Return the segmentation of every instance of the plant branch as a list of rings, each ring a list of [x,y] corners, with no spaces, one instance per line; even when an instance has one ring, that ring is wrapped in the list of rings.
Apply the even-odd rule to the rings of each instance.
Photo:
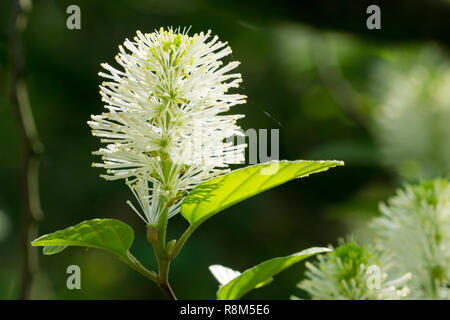
[[[137,271],[157,284],[160,289],[161,289],[168,299],[173,300],[177,300],[177,299],[168,281],[168,272],[170,264],[170,261],[166,259],[160,264],[158,258],[158,264],[160,272],[158,276],[155,272],[149,270],[142,265],[129,251],[128,255],[131,261],[123,259],[123,261],[133,269]]]
[[[158,273],[156,282],[159,287],[167,297],[171,300],[175,300],[177,299],[169,283],[168,277],[170,265],[170,260],[166,251],[166,231],[168,219],[168,208],[166,199],[162,198],[160,208],[161,212],[156,227],[151,225],[147,226],[147,237],[149,241],[152,245],[158,265]]]
[[[197,229],[198,225],[190,225],[185,231],[182,235],[178,240],[175,245],[175,246],[171,251],[168,256],[169,261],[170,260],[173,260],[179,253],[186,242],[192,233]]]
[[[13,2],[12,11],[12,23],[9,41],[10,55],[10,71],[11,75],[10,80],[10,103],[16,114],[22,137],[24,141],[24,153],[23,168],[21,174],[21,179],[22,201],[23,205],[22,212],[22,233],[21,248],[22,260],[21,283],[19,294],[19,299],[29,299],[33,280],[38,268],[38,258],[36,249],[30,246],[30,242],[37,237],[38,229],[38,224],[43,216],[40,204],[39,187],[39,171],[40,157],[43,151],[43,146],[39,139],[28,97],[28,93],[24,79],[25,70],[22,37],[27,24],[27,18],[32,8],[32,1],[21,1],[17,0]]]
[[[169,300],[177,300],[177,298],[174,293],[168,281],[164,283],[160,283],[159,286],[161,290],[162,290]]]
[[[123,260],[124,262],[132,268],[140,273],[154,282],[159,285],[158,282],[158,277],[155,272],[149,270],[144,267],[129,251],[128,255],[131,261]]]

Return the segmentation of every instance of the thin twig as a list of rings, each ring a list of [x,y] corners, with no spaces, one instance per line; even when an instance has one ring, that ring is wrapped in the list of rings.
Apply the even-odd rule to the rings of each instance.
[[[39,139],[28,97],[28,94],[24,78],[25,72],[22,36],[27,24],[27,17],[32,9],[32,4],[31,0],[26,1],[15,0],[12,6],[12,24],[10,38],[10,70],[11,76],[10,91],[10,102],[16,114],[21,133],[24,143],[24,153],[23,168],[21,173],[22,211],[22,231],[21,248],[22,260],[21,283],[19,294],[19,299],[30,299],[31,288],[38,266],[38,258],[36,248],[30,247],[30,242],[37,237],[38,229],[38,224],[43,215],[40,204],[39,187],[39,171],[40,157],[43,151],[43,146]]]

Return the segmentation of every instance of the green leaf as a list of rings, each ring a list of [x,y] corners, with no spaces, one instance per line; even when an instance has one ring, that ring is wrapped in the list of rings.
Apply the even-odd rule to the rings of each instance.
[[[218,281],[220,285],[219,284],[219,288],[225,285],[235,278],[242,274],[240,272],[221,265],[212,265],[208,267],[210,271],[213,275]],[[269,284],[273,281],[273,277],[269,277],[262,282],[257,284],[254,288],[260,288]]]
[[[252,268],[247,270],[237,277],[232,280],[220,289],[217,293],[217,298],[220,300],[237,300],[260,284],[263,283],[275,275],[295,264],[313,255],[331,251],[329,248],[313,247],[288,256],[274,258],[263,262]]]
[[[295,178],[305,177],[313,173],[324,171],[331,167],[343,165],[342,161],[276,161],[272,162],[250,166],[230,172],[231,173],[215,178],[211,179],[199,185],[188,194],[182,203],[181,210],[182,215],[188,220],[191,225],[198,225],[207,219],[221,211],[237,203],[269,189],[277,186]]]
[[[60,252],[68,246],[77,246],[97,248],[106,250],[128,261],[128,251],[132,244],[134,239],[134,233],[131,227],[121,221],[113,219],[95,219],[82,222],[74,226],[46,235],[40,237],[32,242],[32,246],[44,246],[44,254],[55,254]]]
[[[45,246],[43,249],[43,254],[46,255],[51,255],[56,254],[64,250],[64,249],[68,247],[64,245],[65,246]]]

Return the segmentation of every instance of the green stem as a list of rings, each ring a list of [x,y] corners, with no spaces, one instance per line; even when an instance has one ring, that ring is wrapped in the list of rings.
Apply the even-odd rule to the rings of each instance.
[[[132,268],[151,280],[156,283],[166,296],[171,300],[177,300],[177,299],[168,281],[168,272],[170,264],[170,260],[164,259],[164,263],[159,264],[160,268],[160,272],[158,276],[155,272],[146,269],[129,251],[128,254],[130,260],[121,259]]]
[[[198,225],[190,225],[185,231],[176,243],[174,248],[173,249],[169,254],[168,258],[169,260],[173,260],[179,253],[186,242],[192,233],[197,229]]]
[[[158,277],[156,273],[147,269],[129,252],[128,253],[130,260],[128,260],[122,259],[122,261],[126,263],[128,265],[133,269],[137,271],[154,282],[159,286],[159,284]]]
[[[439,282],[435,277],[433,274],[432,270],[431,273],[431,293],[431,299],[434,300],[439,300]]]
[[[166,233],[168,218],[168,208],[166,205],[166,201],[162,199],[162,205],[163,209],[160,216],[157,224],[158,240],[157,244],[158,250],[159,255],[164,256],[165,256],[166,237]]]
[[[155,230],[155,226],[148,226],[148,228],[153,228],[150,233],[154,233],[156,231],[157,235],[156,237],[150,236],[149,240],[152,245],[158,265],[158,273],[157,277],[156,282],[159,287],[167,297],[171,300],[175,300],[177,299],[169,283],[168,278],[169,271],[170,265],[170,260],[167,255],[166,250],[166,234],[168,215],[168,208],[165,199],[162,199],[161,206],[162,210]]]
[[[167,282],[163,283],[160,283],[159,286],[161,290],[162,290],[169,300],[177,300],[177,299],[169,283]]]
[[[159,286],[161,289],[167,296],[170,300],[177,300],[177,299],[169,283],[168,276],[170,265],[170,260],[165,257],[164,257],[161,262],[159,266],[160,266],[159,273]]]

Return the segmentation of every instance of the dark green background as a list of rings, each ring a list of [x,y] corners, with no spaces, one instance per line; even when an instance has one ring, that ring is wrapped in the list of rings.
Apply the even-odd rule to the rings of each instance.
[[[40,235],[92,218],[118,218],[135,228],[136,240],[131,250],[145,264],[155,267],[152,250],[145,238],[145,226],[124,202],[133,196],[122,181],[107,182],[98,177],[102,170],[90,167],[95,158],[90,153],[101,145],[91,134],[87,122],[92,114],[100,114],[102,110],[98,86],[102,80],[97,75],[102,62],[114,63],[114,58],[123,39],[133,37],[136,30],[150,32],[163,26],[191,26],[191,34],[210,29],[233,48],[232,59],[242,61],[239,68],[244,80],[239,92],[248,96],[247,104],[235,107],[233,112],[246,114],[240,124],[243,129],[253,128],[280,129],[280,159],[345,160],[346,166],[291,182],[234,206],[205,223],[193,236],[173,264],[170,275],[172,286],[180,299],[214,299],[218,284],[207,269],[210,264],[221,264],[242,271],[266,259],[289,254],[308,247],[335,244],[338,237],[354,232],[364,241],[370,238],[365,228],[366,221],[376,214],[378,203],[387,199],[402,182],[395,169],[383,164],[372,116],[381,102],[376,90],[386,79],[374,77],[374,68],[389,61],[399,62],[425,48],[438,51],[444,61],[448,60],[446,49],[441,44],[448,39],[431,27],[421,29],[420,22],[410,20],[401,12],[396,26],[392,25],[394,13],[386,8],[386,23],[381,30],[369,31],[365,26],[364,1],[352,7],[349,1],[320,1],[318,7],[296,4],[291,9],[288,2],[258,2],[186,0],[122,1],[94,1],[36,0],[25,35],[26,77],[31,104],[40,137],[45,147],[40,170],[41,201],[45,217],[41,224]],[[55,256],[40,256],[40,272],[32,297],[43,299],[158,299],[163,297],[156,286],[108,254],[94,249],[70,248]],[[23,145],[16,119],[8,100],[9,84],[8,31],[11,25],[10,2],[1,0],[0,8],[0,299],[16,298],[20,279],[20,213],[21,207],[19,178],[23,156]],[[303,265],[297,265],[276,277],[275,282],[244,297],[256,299],[287,299],[291,294],[306,297],[295,285],[303,276]],[[342,75],[330,87],[318,73],[318,64],[325,63],[326,72],[330,51],[335,49]],[[72,264],[80,266],[82,274],[82,290],[66,289],[66,267]],[[66,25],[66,7],[75,3],[81,7],[81,30],[67,30]],[[180,215],[169,221],[169,239],[178,236],[188,224]],[[358,100],[349,106],[340,96],[348,85],[358,94]],[[415,13],[424,1],[411,1],[409,11]]]

